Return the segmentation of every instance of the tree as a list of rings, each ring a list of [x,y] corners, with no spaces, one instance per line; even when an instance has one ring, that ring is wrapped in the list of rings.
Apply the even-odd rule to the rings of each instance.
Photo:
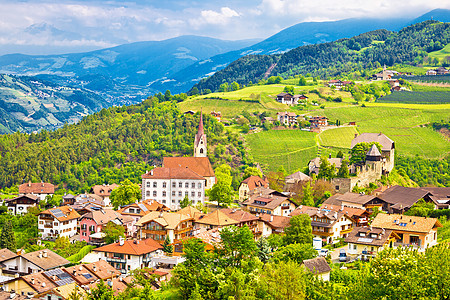
[[[283,245],[283,236],[279,234],[272,233],[267,239],[267,241],[272,250],[275,250]]]
[[[71,293],[70,294],[68,300],[82,300],[84,298],[84,294],[76,284],[75,287]]]
[[[225,266],[240,267],[243,260],[249,259],[256,254],[258,249],[252,233],[246,225],[242,227],[233,226],[229,226],[222,229],[220,235],[222,242],[222,247],[220,250],[225,261]]]
[[[336,173],[335,164],[331,165],[327,157],[323,156],[322,156],[320,160],[320,165],[319,169],[318,178],[322,178],[328,180],[330,180],[335,177],[335,171]]]
[[[285,228],[284,244],[286,245],[298,243],[299,244],[312,244],[313,237],[312,232],[311,221],[310,217],[306,214],[301,214],[296,216],[291,217],[289,222],[289,226]]]
[[[236,81],[233,81],[231,84],[231,89],[232,91],[236,91],[239,90],[240,86],[239,85]]]
[[[270,259],[271,249],[269,243],[266,238],[262,237],[257,241],[256,245],[258,249],[258,257],[262,263],[263,261],[264,265]]]
[[[337,175],[338,178],[349,178],[350,176],[348,166],[348,162],[347,160],[343,160],[338,172]]]
[[[87,299],[90,300],[113,300],[115,299],[114,295],[114,291],[102,280],[100,280],[100,282],[95,286],[97,287],[92,288],[90,294],[88,294]]]
[[[186,196],[182,199],[184,200],[181,200],[180,205],[181,208],[184,208],[188,206],[192,205],[192,201],[190,201],[188,195],[184,195]]]
[[[422,198],[421,198],[407,211],[403,214],[410,216],[412,216],[429,217],[430,213],[434,210],[434,204],[432,203],[428,203]]]
[[[356,144],[350,151],[351,156],[350,161],[351,164],[356,163],[364,163],[366,158],[366,154],[373,144],[375,144],[380,152],[381,154],[381,151],[382,147],[380,143],[376,142],[367,143],[365,142],[364,142]]]
[[[232,194],[231,185],[228,185],[222,181],[220,181],[215,184],[214,185],[209,192],[209,197],[210,201],[217,201],[218,205],[221,206],[228,206],[232,201]]]
[[[258,168],[254,167],[249,167],[249,166],[245,169],[243,177],[245,179],[251,176],[257,176],[262,177],[262,173],[261,172]]]
[[[302,75],[301,75],[299,80],[299,84],[297,85],[302,86],[306,86],[307,84],[306,78]]]
[[[129,179],[127,179],[121,183],[121,185],[112,191],[110,197],[111,203],[114,207],[114,209],[118,209],[121,206],[127,205],[135,202],[141,200],[141,191],[138,184],[133,184]]]
[[[340,150],[339,150],[336,156],[336,158],[343,158],[343,152]]]
[[[17,250],[17,246],[15,237],[12,226],[11,221],[7,220],[6,221],[3,226],[2,229],[0,236],[0,247],[1,249],[6,248],[12,251],[12,252],[16,252]]]
[[[303,186],[303,190],[302,205],[309,206],[314,206],[313,190],[309,182],[305,182],[307,183]]]
[[[104,240],[106,244],[110,244],[115,242],[119,240],[120,237],[125,237],[125,230],[124,226],[116,224],[112,222],[108,222],[102,229],[102,231],[105,235]]]
[[[313,258],[317,256],[317,251],[313,248],[312,244],[290,244],[280,248],[274,253],[273,257],[273,261],[276,262],[284,261],[286,262],[290,260],[294,261],[300,265],[304,260]]]
[[[206,267],[209,263],[209,259],[208,255],[205,250],[205,243],[201,239],[197,238],[192,238],[183,243],[183,252],[184,252],[183,256],[187,260],[183,263],[188,267],[196,268],[201,267]]]
[[[163,250],[165,253],[172,254],[173,252],[173,246],[169,244],[171,243],[171,242],[168,235],[166,235],[163,246]]]
[[[197,87],[195,85],[191,90],[189,94],[191,95],[189,96],[195,96],[199,95],[199,91]],[[210,89],[209,92],[210,93],[211,93]]]
[[[285,86],[284,90],[283,91],[287,93],[293,93],[294,91],[294,86]]]
[[[222,83],[219,87],[219,92],[227,92],[229,88],[228,83]]]

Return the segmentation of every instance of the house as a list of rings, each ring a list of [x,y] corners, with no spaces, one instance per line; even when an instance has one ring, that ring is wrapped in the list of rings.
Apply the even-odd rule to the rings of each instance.
[[[290,93],[286,93],[284,92],[277,95],[277,102],[279,102],[284,104],[291,105],[295,103],[293,101],[294,95]],[[297,104],[296,102],[295,104]]]
[[[78,220],[81,216],[72,208],[69,206],[63,206],[55,208],[46,210],[38,214],[38,228],[41,235],[44,239],[55,239],[59,237],[65,237],[69,238],[77,234],[77,224]]]
[[[338,211],[343,212],[348,216],[355,222],[355,226],[362,226],[367,225],[369,218],[370,214],[366,209],[362,208],[357,208],[344,206],[342,203],[341,206],[326,204],[323,203],[319,208],[322,210]]]
[[[382,168],[383,174],[391,172],[394,167],[394,161],[395,145],[394,141],[389,138],[385,135],[381,133],[363,133],[359,135],[355,134],[355,138],[351,141],[351,149],[357,144],[362,142],[369,143],[374,142],[378,142],[382,147],[381,152],[381,156],[383,163]]]
[[[431,194],[430,198],[435,202],[437,208],[440,209],[448,209],[450,205],[450,187],[424,187],[420,189],[422,189],[431,193]]]
[[[333,87],[333,86],[338,90],[339,90],[343,87],[352,84],[352,81],[347,81],[335,80],[331,80],[327,82],[329,87]]]
[[[205,193],[206,179],[202,176],[196,173],[189,168],[178,167],[178,168],[157,167],[142,175],[142,194],[143,200],[152,199],[166,205],[172,209],[176,209],[180,208],[180,202],[187,196],[192,203],[195,204],[199,203],[204,204],[205,198]]]
[[[241,227],[246,226],[251,230],[253,234],[256,234],[258,230],[258,222],[259,218],[255,216],[255,215],[248,212],[240,209],[223,208],[219,210],[225,214],[229,217],[237,221],[239,223],[235,226]]]
[[[94,249],[93,251],[98,254],[99,259],[106,261],[113,266],[123,274],[128,274],[131,270],[140,269],[147,267],[155,267],[155,265],[152,261],[152,255],[159,254],[161,253],[163,248],[161,244],[150,238],[139,240],[125,240],[122,238],[116,243],[110,244]]]
[[[391,229],[378,228],[363,226],[365,227],[359,226],[361,227],[355,227],[345,240],[346,243],[348,243],[348,254],[357,256],[360,255],[362,260],[367,260],[371,258],[376,256],[381,250],[388,248],[393,248],[396,241],[401,238]]]
[[[321,127],[328,126],[328,120],[326,117],[322,116],[313,116],[315,117],[311,117],[309,120],[311,128],[317,128]]]
[[[294,202],[292,201],[284,194],[268,188],[261,187],[254,190],[247,200],[242,203],[251,213],[258,214],[263,213],[276,215],[281,216],[287,216],[294,210],[296,206]]]
[[[239,200],[240,202],[244,201],[249,198],[248,197],[251,191],[258,187],[263,187],[268,188],[268,182],[258,176],[253,175],[249,177],[242,181],[239,187]]]
[[[305,268],[307,270],[315,275],[319,278],[324,281],[329,281],[330,279],[331,268],[324,257],[318,257],[306,260],[305,259],[302,263],[302,264]]]
[[[419,251],[423,251],[427,248],[437,244],[437,229],[442,226],[438,219],[434,218],[401,215],[397,214],[392,214],[378,213],[371,225],[374,228],[378,228],[387,230],[391,230],[398,235],[398,238],[394,244],[394,246],[411,246]]]
[[[196,113],[194,111],[190,110],[187,111],[182,114],[187,115],[193,115]]]
[[[36,207],[38,204],[40,199],[38,195],[28,194],[24,195],[22,195],[12,199],[8,199],[4,200],[4,205],[6,205],[9,213],[13,214],[14,215],[25,214],[27,213],[29,208],[32,207]]]
[[[341,206],[352,208],[356,208],[361,209],[367,208],[367,204],[375,198],[374,196],[357,193],[347,192],[343,194],[336,194],[330,197],[323,202],[323,205],[331,205],[340,207]]]
[[[222,118],[222,116],[221,112],[217,112],[213,111],[210,113],[215,119],[216,117],[216,120],[220,122]]]
[[[277,119],[281,124],[282,125],[291,126],[296,125],[298,124],[297,117],[298,117],[296,113],[285,111],[287,112],[278,112],[277,115]]]
[[[123,216],[127,216],[133,219],[131,231],[133,233],[137,231],[135,225],[138,220],[145,215],[153,211],[170,211],[170,209],[165,205],[153,200],[143,200],[143,201],[132,203],[121,208],[117,211]]]
[[[71,283],[56,287],[40,294],[35,297],[39,297],[39,299],[58,300],[68,300],[75,291],[77,291],[77,293],[81,298],[79,299],[84,299],[87,295],[85,290],[77,285],[75,282],[71,282]]]
[[[123,215],[118,212],[111,209],[96,208],[82,216],[81,217],[79,222],[80,226],[80,241],[85,241],[91,244],[97,244],[98,240],[98,234],[102,232],[103,228],[110,222],[124,227],[126,235],[130,236],[134,233],[131,232],[134,219],[130,216]],[[97,233],[94,237],[95,241],[90,236]]]
[[[108,263],[104,260],[100,260],[93,263],[83,265],[90,271],[88,272],[90,272],[95,275],[98,279],[105,280],[117,277],[122,273],[119,271],[113,266]]]
[[[76,201],[76,196],[75,196],[71,194],[67,194],[62,197],[63,201],[62,205],[74,205]]]
[[[315,174],[317,175],[319,173],[320,169],[321,158],[319,157],[317,157],[312,160],[310,160],[308,164],[309,174]],[[345,158],[331,158],[331,156],[328,158],[327,158],[330,165],[335,165],[336,169],[338,169],[341,167],[343,159]]]
[[[192,217],[177,213],[161,212],[152,212],[142,217],[135,225],[138,227],[138,237],[143,238],[151,238],[162,244],[163,244],[167,236],[171,243],[172,242],[192,235],[194,218]]]
[[[26,293],[23,295],[19,294],[14,291],[9,292],[5,291],[0,291],[0,300],[26,300],[30,299],[29,296],[32,297],[32,295],[27,295]]]
[[[311,177],[299,171],[285,177],[285,186],[284,190],[287,191],[291,191],[294,186],[300,182],[306,182],[311,180]]]
[[[19,185],[18,189],[19,195],[23,195],[30,194],[38,196],[39,200],[44,200],[48,196],[53,196],[55,189],[54,185],[50,183],[46,183],[42,182],[38,183],[34,183],[30,182]]]
[[[301,205],[291,213],[291,216],[296,216],[302,214],[307,214],[311,219],[312,233],[315,237],[319,237],[327,243],[331,243],[338,238],[345,238],[352,230],[354,221],[343,211],[336,211],[329,209],[322,209],[315,207],[310,207]]]
[[[219,229],[211,229],[201,228],[199,233],[191,237],[186,238],[175,242],[171,244],[173,247],[173,255],[180,256],[184,254],[184,243],[189,239],[196,238],[201,240],[205,245],[205,252],[213,252],[216,246],[221,243],[220,233]]]
[[[22,293],[28,297],[34,298],[38,295],[44,293],[57,287],[56,283],[52,280],[43,274],[43,271],[38,273],[30,274],[13,279],[10,281],[3,284],[3,289],[10,292],[14,291],[22,294]],[[71,275],[67,274],[69,277]]]
[[[432,200],[432,193],[426,190],[419,188],[404,187],[396,185],[389,188],[380,194],[372,201],[367,204],[370,205],[378,204],[383,211],[391,213],[402,213],[408,210],[416,203],[421,199],[423,199],[427,202],[432,203],[437,207],[436,203]]]
[[[63,268],[64,271],[71,275],[71,276],[77,284],[81,286],[85,286],[97,281],[99,278],[92,272],[87,268],[85,264],[80,264],[74,266]]]
[[[444,67],[439,67],[436,69],[437,75],[444,75],[449,74],[449,70]]]
[[[269,214],[261,213],[263,214],[259,214],[258,223],[258,229],[256,237],[267,237],[273,234],[279,234],[283,233],[285,228],[289,226],[290,217],[286,216],[280,216]]]
[[[70,262],[49,249],[40,250],[28,253],[11,256],[3,261],[1,266],[2,268],[2,274],[7,276],[24,275],[29,274],[36,273],[40,271],[46,271],[60,267],[70,264]]]
[[[197,174],[201,176],[206,180],[206,184],[205,189],[210,189],[216,182],[215,174],[211,164],[208,157],[163,157],[163,167],[168,168],[187,168]]]
[[[426,75],[428,76],[432,76],[437,75],[437,71],[432,69],[430,69],[426,71]]]
[[[106,206],[105,201],[103,201],[102,197],[95,194],[88,194],[84,193],[86,194],[80,194],[75,197],[75,201],[73,205],[82,205],[87,203],[94,204],[98,206],[102,206],[102,207]]]
[[[201,216],[197,219],[195,221],[196,228],[200,229],[219,229],[227,226],[234,225],[238,225],[240,221],[237,221],[226,214],[220,210],[216,210],[216,211]]]
[[[102,198],[102,199],[106,206],[110,206],[110,198],[111,192],[119,186],[118,184],[104,184],[102,185],[94,185],[91,190],[92,190],[92,193]]]

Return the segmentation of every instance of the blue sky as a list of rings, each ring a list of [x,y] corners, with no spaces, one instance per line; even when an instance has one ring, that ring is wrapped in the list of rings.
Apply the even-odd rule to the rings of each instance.
[[[310,21],[324,21],[355,17],[415,17],[436,8],[450,8],[450,0],[406,0],[402,1],[382,0],[307,0],[225,0],[185,1],[179,0],[91,1],[86,0],[58,1],[32,0],[12,1],[0,0],[0,54],[22,50],[21,52],[51,51],[62,52],[71,50],[78,51],[102,48],[135,41],[160,40],[188,34],[207,36],[232,40],[241,39],[266,38],[282,29],[301,22]]]

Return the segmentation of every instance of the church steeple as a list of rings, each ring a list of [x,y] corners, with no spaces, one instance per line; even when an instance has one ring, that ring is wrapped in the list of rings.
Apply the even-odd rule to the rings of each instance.
[[[207,155],[207,140],[206,136],[204,132],[203,123],[202,110],[200,113],[200,118],[199,122],[198,131],[195,137],[194,144],[194,157],[206,157]]]

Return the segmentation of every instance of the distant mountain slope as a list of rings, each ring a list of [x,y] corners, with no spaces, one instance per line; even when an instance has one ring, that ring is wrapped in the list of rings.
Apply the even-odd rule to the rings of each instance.
[[[60,127],[65,123],[74,123],[79,121],[83,116],[94,113],[102,108],[107,106],[105,100],[96,94],[83,89],[60,86],[32,77],[9,76],[0,74],[0,133],[9,133],[17,131],[22,131],[29,132],[42,129],[54,129]]]
[[[435,20],[443,22],[450,22],[450,10],[448,9],[435,9],[411,21],[411,24],[419,23],[428,20]]]
[[[362,34],[350,39],[342,39],[335,42],[303,46],[284,53],[270,56],[264,55],[257,56],[253,55],[243,57],[233,62],[229,66],[210,77],[199,82],[196,86],[199,90],[209,89],[213,91],[217,90],[222,83],[236,81],[240,84],[247,84],[251,81],[255,83],[264,78],[266,71],[272,66],[271,75],[280,75],[285,76],[310,73],[314,76],[320,76],[325,77],[336,76],[344,72],[359,71],[385,64],[390,66],[396,63],[412,63],[421,57],[423,51],[435,51],[435,45],[445,45],[450,43],[450,23],[440,23],[436,21],[427,21],[404,28],[397,33],[384,30],[378,30]]]
[[[253,44],[256,40],[232,41],[227,41],[205,37],[193,36],[183,36],[162,41],[139,42],[91,52],[59,55],[37,56],[14,54],[0,56],[0,73],[5,73],[33,75],[38,74],[48,74],[76,76],[94,75],[98,74],[111,77],[112,79],[130,84],[146,85],[154,81],[173,74],[197,61],[203,60],[215,55],[244,47]]]

